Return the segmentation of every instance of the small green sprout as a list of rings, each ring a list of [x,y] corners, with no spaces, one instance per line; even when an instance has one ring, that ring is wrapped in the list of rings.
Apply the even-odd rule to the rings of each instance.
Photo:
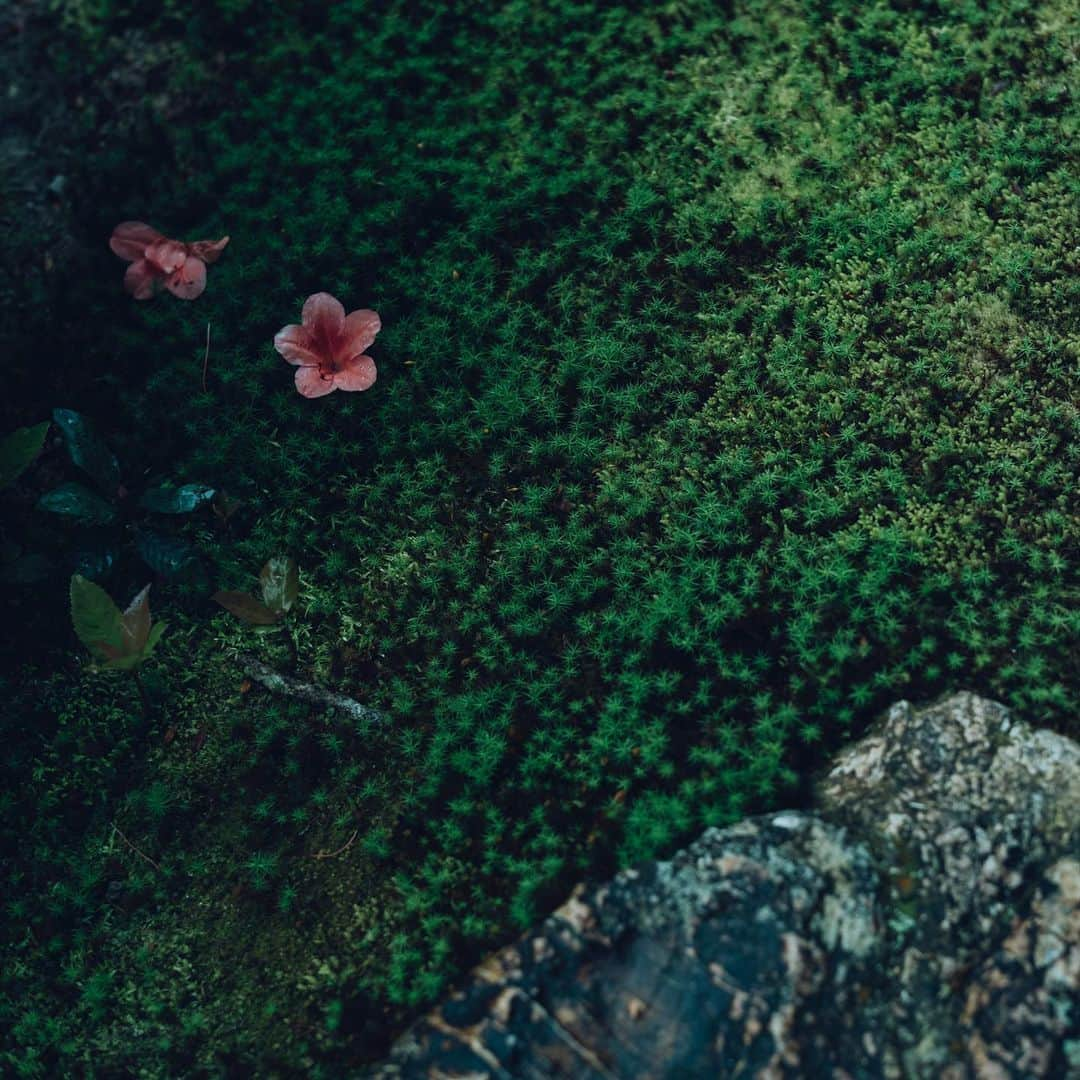
[[[76,634],[94,658],[93,669],[130,671],[137,685],[145,712],[150,712],[149,702],[137,670],[152,653],[164,631],[165,623],[152,623],[148,597],[150,586],[143,587],[123,613],[100,586],[77,574],[72,577],[70,587],[71,615]]]

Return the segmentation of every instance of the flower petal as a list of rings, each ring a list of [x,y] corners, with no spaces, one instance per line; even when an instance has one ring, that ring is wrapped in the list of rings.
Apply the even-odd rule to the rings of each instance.
[[[163,236],[146,223],[135,221],[127,221],[116,226],[109,241],[109,246],[114,253],[130,262],[142,259],[146,248],[164,240]]]
[[[129,265],[124,277],[124,284],[126,291],[136,299],[141,300],[148,299],[153,295],[155,282],[161,275],[146,259],[140,258]]]
[[[211,264],[217,261],[221,253],[230,240],[228,235],[216,241],[197,241],[188,245],[189,253],[200,259],[207,264]]]
[[[308,330],[301,325],[291,324],[284,327],[274,336],[274,348],[291,364],[316,367],[320,362],[321,357],[315,349],[315,344]]]
[[[342,304],[328,293],[322,292],[309,296],[302,308],[302,324],[310,330],[317,341],[330,343],[336,339],[345,320],[345,313]]]
[[[164,273],[169,274],[180,269],[184,264],[188,256],[185,245],[177,241],[163,238],[160,242],[147,247],[145,251],[145,257],[153,264]]]
[[[189,300],[197,298],[204,291],[206,284],[206,266],[201,259],[194,257],[187,257],[184,263],[167,278],[165,284],[167,289],[180,298]]]
[[[360,391],[368,389],[376,380],[377,373],[375,364],[371,357],[366,355],[361,355],[349,359],[334,376],[334,382],[337,388],[346,391]]]
[[[321,376],[318,367],[303,366],[298,368],[295,374],[295,381],[296,387],[300,394],[308,398],[315,398],[327,395],[337,388],[334,376]]]
[[[338,343],[337,354],[339,361],[346,360],[364,352],[373,342],[381,327],[381,321],[377,313],[366,309],[362,309],[350,313],[345,320]]]

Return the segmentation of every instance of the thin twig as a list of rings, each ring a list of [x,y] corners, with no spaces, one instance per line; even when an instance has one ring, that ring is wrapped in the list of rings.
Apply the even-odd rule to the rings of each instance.
[[[207,389],[207,371],[211,334],[211,325],[208,321],[206,335],[206,344],[202,374],[202,389],[205,393]]]
[[[310,857],[318,860],[336,857],[342,854],[349,849],[357,837],[360,830],[356,829],[345,844],[330,853],[322,849]]]
[[[342,711],[356,721],[383,726],[388,722],[384,714],[351,698],[280,673],[249,654],[241,654],[240,659],[246,675],[272,692],[296,698],[321,707],[331,707]]]
[[[114,822],[112,827],[115,834],[117,834],[128,848],[159,872],[163,872],[161,866],[143,852],[133,843],[126,836]]]

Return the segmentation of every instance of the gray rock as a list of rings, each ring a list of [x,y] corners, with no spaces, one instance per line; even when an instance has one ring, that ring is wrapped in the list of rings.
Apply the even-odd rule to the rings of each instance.
[[[452,998],[412,1027],[371,1075],[380,1078],[571,1078],[814,1077],[898,1077],[994,1080],[1017,1077],[1080,1078],[1080,748],[1069,739],[1016,722],[1001,705],[962,692],[918,710],[901,701],[837,761],[818,786],[817,811],[776,813],[705,834],[673,859],[622,873],[608,884],[579,889],[535,932],[486,960]]]

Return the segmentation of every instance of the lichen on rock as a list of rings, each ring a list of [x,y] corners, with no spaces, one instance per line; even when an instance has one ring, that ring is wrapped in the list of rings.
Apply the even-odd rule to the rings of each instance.
[[[921,708],[900,701],[819,782],[815,810],[767,815],[705,834],[673,858],[623,872],[608,884],[580,888],[538,930],[488,959],[458,993],[407,1032],[374,1077],[605,1077],[785,1076],[1002,1078],[1079,1076],[1077,1048],[1080,1029],[1080,748],[1065,737],[1027,727],[994,702],[960,692]]]

